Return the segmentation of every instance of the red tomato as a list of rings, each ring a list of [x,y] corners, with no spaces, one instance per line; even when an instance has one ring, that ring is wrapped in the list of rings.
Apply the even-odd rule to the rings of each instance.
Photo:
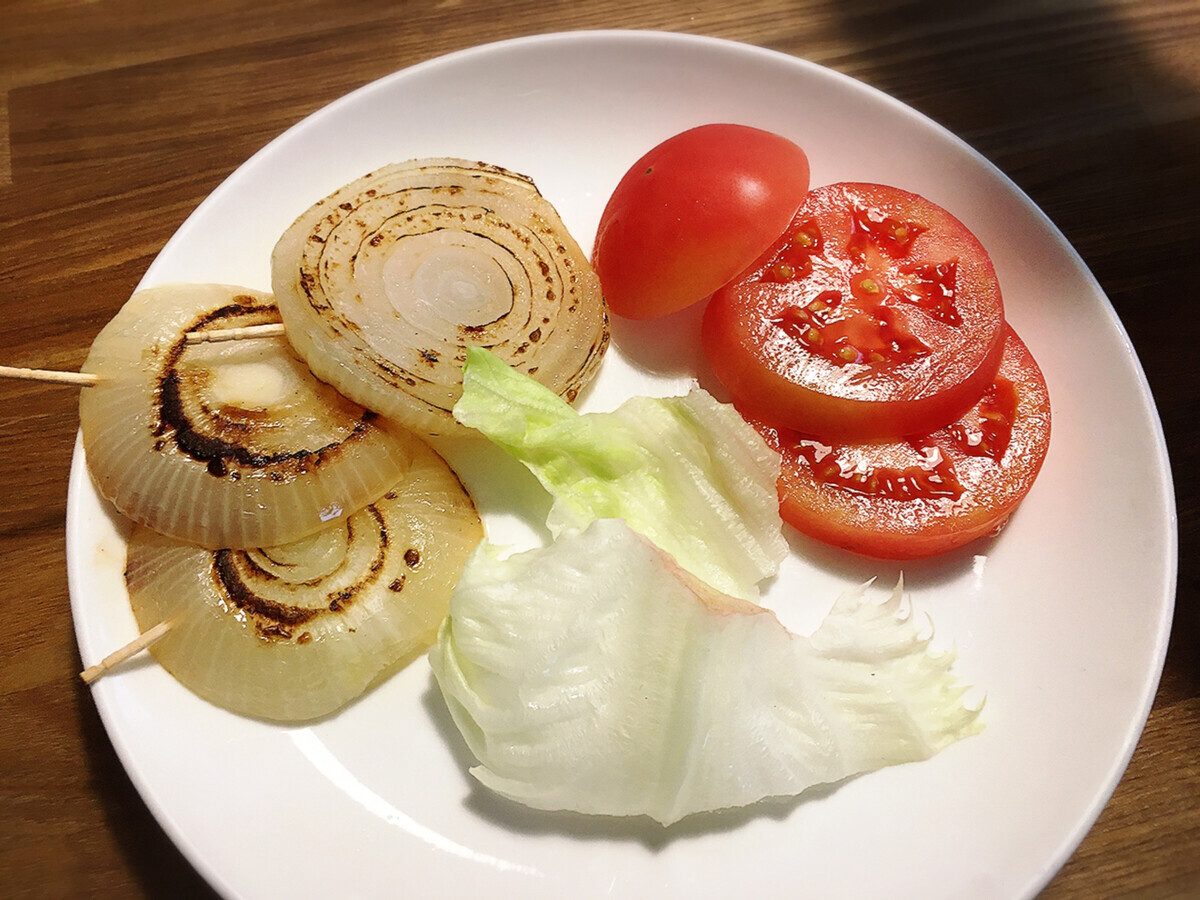
[[[714,372],[742,409],[788,427],[846,441],[873,440],[929,431],[956,419],[971,406],[993,379],[1003,348],[1004,310],[999,286],[988,253],[964,225],[934,203],[901,189],[878,185],[841,183],[812,189],[784,235],[746,273],[714,295],[706,311],[702,331],[705,352]]]
[[[1032,486],[1048,449],[1051,417],[1047,386],[1031,353],[1007,326],[1003,358],[993,384],[971,410],[956,422],[927,436],[892,442],[840,445],[751,419],[764,438],[781,453],[783,462],[779,485],[783,518],[803,533],[827,543],[872,557],[906,559],[929,556],[954,549],[999,530]]]
[[[659,144],[634,164],[615,189],[600,219],[592,261],[607,301],[614,314],[634,319],[654,318],[674,312],[707,297],[746,268],[778,238],[803,200],[809,185],[809,164],[804,150],[781,136],[747,126],[714,123],[690,129]]]

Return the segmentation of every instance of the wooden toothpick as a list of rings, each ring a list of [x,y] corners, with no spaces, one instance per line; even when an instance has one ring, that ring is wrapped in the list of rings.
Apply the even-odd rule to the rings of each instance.
[[[81,386],[95,385],[101,379],[97,374],[87,373],[27,368],[0,365],[0,378],[9,378]],[[186,333],[186,340],[188,344],[285,336],[285,331],[283,323],[268,323],[266,324],[214,331]]]
[[[170,621],[163,621],[140,635],[132,641],[106,657],[98,663],[82,671],[79,675],[85,683],[91,684],[111,669],[145,649],[160,639],[166,634],[170,627]]]
[[[88,386],[96,384],[99,380],[99,376],[89,373],[35,369],[6,366],[0,366],[0,377],[66,384],[78,386]]]
[[[256,325],[212,331],[188,332],[186,338],[186,343],[220,342],[232,340],[237,340],[281,336],[285,334],[284,325],[280,323],[269,323]]]

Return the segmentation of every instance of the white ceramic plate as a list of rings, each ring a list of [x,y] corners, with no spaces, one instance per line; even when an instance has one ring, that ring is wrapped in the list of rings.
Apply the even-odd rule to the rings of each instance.
[[[1051,450],[1034,491],[999,538],[954,555],[904,568],[913,599],[959,649],[959,673],[987,692],[986,731],[926,762],[887,769],[782,807],[682,824],[666,833],[646,822],[617,822],[535,814],[473,789],[466,754],[422,660],[331,720],[301,728],[275,727],[230,715],[197,699],[147,659],[100,681],[93,692],[112,741],[149,808],[203,876],[229,898],[433,895],[533,898],[768,895],[1008,898],[1032,895],[1048,880],[1082,839],[1123,772],[1145,721],[1163,662],[1174,597],[1176,555],[1173,495],[1160,425],[1139,364],[1108,301],[1081,261],[1043,214],[1004,176],[956,138],[894,100],[820,67],[763,49],[690,36],[619,32],[551,35],[491,45],[427,62],[365,87],[297,125],[241,167],[190,217],[147,272],[144,284],[174,280],[219,281],[269,289],[269,253],[280,232],[311,202],[382,163],[445,154],[486,160],[532,176],[585,248],[590,246],[603,204],[627,166],[659,140],[695,124],[733,120],[786,134],[810,152],[814,184],[850,180],[888,182],[924,194],[961,217],[992,252],[1012,322],[1041,362],[1051,390],[1055,417]],[[70,489],[68,528],[72,604],[83,662],[92,663],[136,635],[122,580],[123,528],[94,494],[77,451]],[[794,629],[813,628],[841,589],[874,574],[892,583],[900,566],[857,559],[795,539],[795,552],[766,599]],[[608,409],[633,392],[673,394],[688,385],[695,316],[676,319],[681,341],[644,371],[638,330],[617,323],[615,347],[587,404]],[[463,471],[494,538],[522,540],[521,469],[501,464],[502,478],[475,466]],[[883,154],[863,134],[888,135]]]

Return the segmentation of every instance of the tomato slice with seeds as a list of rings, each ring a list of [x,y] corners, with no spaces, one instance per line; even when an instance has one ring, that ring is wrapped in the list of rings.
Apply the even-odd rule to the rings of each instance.
[[[950,213],[916,194],[883,185],[842,183],[812,189],[783,237],[745,273],[714,295],[705,312],[701,339],[711,368],[740,408],[788,427],[847,441],[875,440],[934,430],[960,417],[992,382],[1003,350],[1004,305],[990,256],[970,231]]]
[[[1048,392],[1041,371],[1028,349],[1008,326],[999,372],[972,408],[957,421],[930,434],[893,441],[841,444],[747,417],[783,459],[779,486],[783,519],[806,535],[853,552],[880,558],[911,559],[948,552],[999,530],[1032,487],[1049,446],[1051,417]]]

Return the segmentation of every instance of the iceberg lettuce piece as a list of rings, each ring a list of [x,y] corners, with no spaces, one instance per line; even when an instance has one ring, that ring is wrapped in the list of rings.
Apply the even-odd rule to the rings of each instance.
[[[699,387],[677,398],[633,397],[610,413],[579,413],[554,392],[512,368],[483,348],[468,348],[462,395],[452,411],[459,422],[476,429],[528,467],[555,499],[546,523],[553,536],[579,529],[598,518],[620,518],[671,555],[683,567],[722,592],[748,600],[757,600],[759,582],[775,574],[788,551],[778,507],[779,457],[730,405],[720,403]]]
[[[430,657],[436,679],[465,741],[480,763],[470,773],[487,788],[533,808],[615,816],[647,815],[666,826],[694,813],[748,805],[766,797],[786,796],[892,764],[921,760],[979,729],[978,712],[962,702],[965,689],[951,673],[952,653],[932,654],[899,589],[883,603],[866,600],[864,587],[845,592],[815,633],[806,638],[789,633],[771,611],[708,588],[620,520],[602,519],[543,548],[507,556],[484,543],[468,561]]]

